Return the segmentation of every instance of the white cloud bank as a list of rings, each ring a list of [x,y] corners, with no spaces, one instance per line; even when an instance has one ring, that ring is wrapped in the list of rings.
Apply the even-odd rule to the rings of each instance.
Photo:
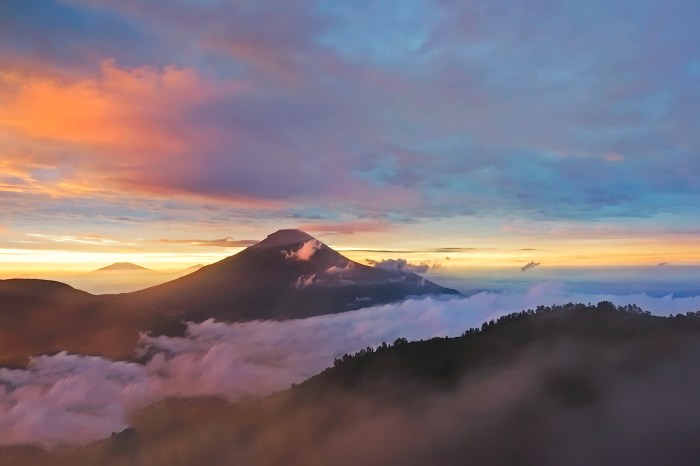
[[[370,259],[366,259],[367,263],[376,268],[377,268],[393,272],[398,272],[417,273],[419,274],[427,272],[430,268],[429,264],[424,262],[417,264],[410,263],[406,259],[400,258],[398,259],[386,259],[378,261]]]
[[[282,322],[269,321],[227,324],[210,321],[189,325],[185,337],[143,337],[141,350],[154,355],[146,365],[62,353],[35,358],[27,370],[0,369],[0,445],[31,443],[49,447],[85,443],[105,437],[128,426],[128,414],[144,406],[170,396],[222,395],[232,400],[265,395],[305,379],[332,364],[335,357],[402,337],[412,340],[440,336],[457,336],[467,329],[504,314],[544,305],[608,300],[620,305],[633,303],[656,314],[682,313],[700,309],[700,298],[655,298],[644,295],[620,296],[596,295],[566,295],[557,286],[545,283],[535,286],[527,294],[509,295],[482,293],[467,298],[444,300],[429,298],[332,315]]]

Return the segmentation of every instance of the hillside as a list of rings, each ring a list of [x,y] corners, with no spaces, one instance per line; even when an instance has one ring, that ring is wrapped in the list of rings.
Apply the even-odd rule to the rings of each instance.
[[[464,465],[618,465],[696,464],[700,453],[694,434],[700,425],[700,412],[696,400],[700,377],[695,370],[700,359],[700,315],[691,313],[670,318],[649,316],[634,306],[619,309],[603,302],[596,306],[574,305],[533,310],[507,316],[456,338],[438,338],[417,342],[398,341],[337,360],[335,366],[301,384],[263,400],[232,404],[218,399],[170,400],[145,409],[131,420],[133,428],[84,448],[47,453],[31,448],[5,449],[0,455],[3,464],[105,464],[169,465],[173,464],[320,465]]]
[[[22,366],[26,364],[30,355],[51,353],[65,350],[85,354],[103,354],[115,357],[129,357],[137,341],[139,329],[155,328],[166,325],[164,319],[157,315],[142,313],[128,307],[120,307],[112,295],[96,296],[73,288],[63,283],[45,280],[11,279],[0,281],[0,366]]]

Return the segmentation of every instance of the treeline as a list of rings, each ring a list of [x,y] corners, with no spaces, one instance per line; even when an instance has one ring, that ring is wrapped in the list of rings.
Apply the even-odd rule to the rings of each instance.
[[[597,305],[578,303],[570,303],[559,305],[546,306],[542,305],[538,306],[534,309],[530,309],[502,316],[494,320],[484,322],[480,328],[472,328],[465,331],[461,336],[466,336],[474,334],[493,330],[510,323],[534,316],[578,312],[617,312],[638,315],[645,315],[650,316],[651,312],[645,311],[635,304],[630,304],[623,306],[615,306],[611,301],[601,301]]]
[[[611,301],[602,301],[597,304],[569,303],[561,305],[538,306],[534,309],[529,309],[505,315],[485,322],[479,328],[470,328],[464,331],[459,338],[468,338],[478,335],[492,332],[505,326],[537,316],[558,316],[564,314],[587,313],[594,312],[623,314],[633,316],[641,316],[652,317],[650,312],[644,310],[635,304],[628,304],[624,306],[615,306]],[[376,347],[366,347],[353,354],[345,354],[341,357],[334,360],[334,367],[356,358],[362,358],[375,353],[385,351],[391,348],[409,344],[408,340],[402,337],[389,344],[384,341]],[[669,317],[654,316],[654,318],[668,321],[672,324],[682,324],[686,322],[692,322],[700,327],[700,311],[674,315],[670,313]],[[434,337],[426,340],[419,341],[433,341],[449,339],[447,337]]]

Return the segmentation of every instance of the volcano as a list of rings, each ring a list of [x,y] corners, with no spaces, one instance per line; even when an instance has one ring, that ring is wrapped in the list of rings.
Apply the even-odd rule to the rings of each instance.
[[[414,273],[396,272],[374,268],[350,260],[303,231],[290,229],[275,232],[262,241],[232,256],[173,281],[130,294],[130,298],[136,300],[145,309],[196,321],[212,318],[229,322],[262,319],[281,319],[300,318],[323,314],[336,313],[405,299],[409,297],[436,294],[458,295],[458,291],[439,286]]]
[[[200,322],[211,318],[226,322],[258,320],[282,320],[336,313],[403,300],[410,297],[432,295],[460,295],[458,291],[437,285],[414,273],[373,268],[350,260],[303,231],[290,229],[277,231],[262,241],[234,255],[172,281],[131,293],[94,295],[77,290],[60,283],[41,280],[0,280],[0,364],[26,364],[28,355],[54,352],[63,350],[123,359],[131,357],[140,332],[146,331],[155,334],[175,334],[183,330],[182,321]]]

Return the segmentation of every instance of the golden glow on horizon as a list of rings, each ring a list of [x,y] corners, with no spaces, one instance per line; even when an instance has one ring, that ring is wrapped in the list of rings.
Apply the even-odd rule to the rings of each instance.
[[[222,250],[215,252],[188,253],[168,252],[155,252],[151,253],[143,252],[111,252],[107,253],[78,251],[45,250],[0,249],[0,276],[8,277],[13,274],[22,274],[39,275],[43,273],[70,272],[78,273],[91,271],[116,262],[131,262],[153,270],[168,271],[184,268],[197,264],[208,264],[222,259],[240,251],[240,249]]]
[[[530,261],[540,262],[545,266],[561,267],[580,266],[651,266],[662,262],[677,265],[689,265],[700,264],[700,241],[682,241],[671,242],[630,240],[626,241],[615,240],[577,241],[570,240],[526,249],[503,244],[496,246],[478,247],[459,251],[437,252],[416,248],[344,247],[340,245],[330,245],[352,260],[363,263],[368,259],[374,260],[403,258],[414,263],[438,264],[446,268],[493,267],[518,267]],[[73,242],[67,237],[72,247],[84,247],[86,250],[0,248],[0,276],[6,278],[10,276],[29,275],[35,276],[60,272],[87,272],[115,262],[131,262],[155,270],[170,271],[184,268],[197,264],[210,264],[238,252],[244,248],[202,248],[196,251],[176,247],[167,249],[161,244],[149,250],[148,244],[122,251],[99,251],[102,239],[91,243],[80,240]]]
[[[384,259],[401,257],[416,263],[424,262],[440,264],[448,268],[453,267],[516,267],[533,260],[548,266],[566,267],[577,266],[647,266],[665,262],[677,265],[691,265],[700,264],[700,245],[681,245],[672,243],[670,244],[656,244],[651,247],[622,247],[618,244],[602,245],[582,245],[575,248],[554,247],[532,250],[476,250],[465,252],[436,253],[432,252],[366,252],[362,250],[350,249],[341,251],[348,257],[359,262],[364,262],[365,259]]]

